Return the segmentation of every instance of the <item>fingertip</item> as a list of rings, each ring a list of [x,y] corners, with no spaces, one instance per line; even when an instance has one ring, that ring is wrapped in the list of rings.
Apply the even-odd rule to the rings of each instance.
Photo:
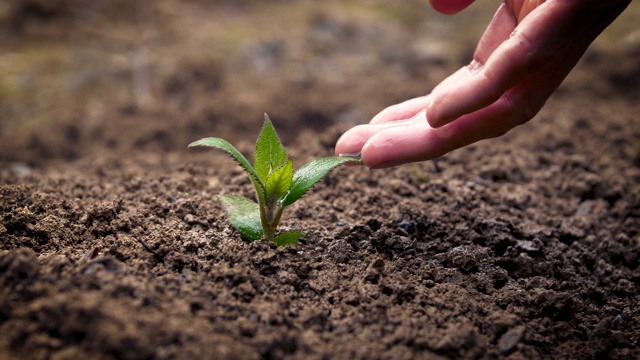
[[[384,135],[376,134],[363,145],[361,152],[361,158],[364,165],[371,169],[376,169],[388,167],[384,165],[388,162],[387,158],[389,155],[389,142]]]
[[[360,149],[364,143],[363,141],[359,147],[357,142],[349,138],[349,133],[347,132],[340,137],[336,143],[335,147],[334,152],[336,156],[346,156],[349,154],[355,154],[360,153]]]
[[[364,165],[372,169],[387,168],[422,160],[429,156],[432,145],[429,126],[424,123],[415,122],[408,126],[389,128],[371,137],[363,146],[361,154]]]
[[[362,164],[370,169],[379,169],[394,166],[392,165],[386,165],[386,161],[382,158],[376,150],[370,147],[365,144],[362,150],[361,156]]]
[[[437,11],[441,13],[449,15],[454,14],[461,11],[470,5],[475,0],[430,0],[431,6]]]
[[[444,116],[442,114],[439,110],[439,101],[433,99],[430,103],[426,110],[426,120],[432,128],[438,128],[445,125],[450,121]]]
[[[379,133],[387,129],[403,125],[407,122],[399,121],[397,122],[379,124],[365,124],[356,126],[350,129],[341,136],[336,143],[335,152],[336,155],[361,153],[364,145],[373,137]]]
[[[367,129],[366,125],[359,125],[350,129],[346,132],[337,140],[334,152],[336,156],[347,156],[355,154],[360,154],[363,146],[370,137],[371,135]]]

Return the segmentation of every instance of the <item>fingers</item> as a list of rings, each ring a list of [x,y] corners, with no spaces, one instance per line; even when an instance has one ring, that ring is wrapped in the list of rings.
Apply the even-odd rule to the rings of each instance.
[[[390,167],[406,163],[432,159],[453,150],[483,139],[500,135],[508,130],[504,119],[509,117],[510,108],[506,102],[498,102],[491,107],[466,116],[453,123],[434,129],[424,120],[425,112],[418,113],[412,119],[383,125],[373,124],[359,126],[344,134],[337,146],[337,152],[341,149],[348,149],[347,145],[357,141],[361,149],[361,156],[364,164],[370,168],[381,168]]]
[[[479,41],[474,54],[474,59],[479,62],[486,62],[491,55],[507,39],[510,37],[518,24],[518,20],[507,3],[502,3],[499,7],[491,21]]]
[[[533,118],[553,92],[580,58],[590,43],[589,38],[595,36],[604,25],[592,24],[588,34],[576,41],[575,46],[566,48],[557,56],[564,61],[553,62],[550,66],[527,78],[509,90],[499,99],[488,106],[460,117],[455,121],[434,129],[423,119],[426,115],[424,111],[416,113],[413,118],[370,125],[363,125],[348,132],[340,139],[339,144],[345,145],[351,142],[360,154],[365,165],[371,168],[381,168],[394,166],[410,162],[429,160],[481,140],[500,136]],[[424,104],[420,101],[427,97],[410,100],[404,103],[414,105],[418,108]],[[397,105],[386,110],[391,113]],[[357,141],[352,137],[357,134]]]
[[[430,0],[430,4],[435,10],[444,14],[453,14],[461,11],[471,4],[475,0]]]
[[[508,21],[503,20],[513,11],[503,4],[496,15],[502,21],[495,21],[491,24],[509,22],[507,26],[491,25],[480,42],[472,63],[467,69],[467,76],[454,83],[434,89],[430,107],[427,114],[431,125],[435,127],[441,126],[463,115],[490,105],[509,89],[519,83],[527,76],[552,62],[562,48],[571,44],[583,27],[589,25],[584,23],[584,16],[576,16],[576,2],[548,1],[537,8],[521,23],[517,25],[516,30],[500,43],[510,26],[516,23],[515,15]]]
[[[510,109],[499,102],[492,107],[460,119],[456,122],[437,129],[432,128],[425,119],[426,110],[421,111],[409,119],[385,123],[371,124],[357,126],[346,132],[338,141],[336,145],[336,155],[360,154],[365,165],[370,168],[381,168],[394,166],[406,163],[431,159],[442,155],[450,151],[488,137],[496,136],[506,131],[503,127],[498,128],[494,125],[507,126],[501,120],[507,117],[506,112]]]
[[[478,45],[473,63],[452,75],[436,87],[430,95],[413,99],[385,109],[368,124],[355,127],[342,136],[336,146],[336,153],[360,154],[365,165],[371,168],[389,167],[409,162],[428,160],[483,139],[499,136],[532,118],[575,65],[593,40],[629,5],[630,0],[616,0],[601,2],[595,0],[557,1],[550,0],[534,9],[523,0],[505,0]],[[531,4],[538,5],[542,0],[529,0]],[[464,3],[468,5],[471,1],[457,1],[458,6]]]
[[[519,22],[523,20],[528,14],[544,2],[546,0],[516,0],[511,2],[514,14],[515,14]]]
[[[372,135],[364,145],[361,154],[363,162],[368,168],[381,168],[394,166],[406,163],[424,160],[431,158],[438,155],[439,151],[448,145],[436,136],[433,128],[422,118],[415,118],[404,123],[400,126],[390,127]]]
[[[436,150],[444,144],[438,141],[428,123],[424,119],[426,110],[422,110],[411,118],[400,121],[395,121],[384,123],[361,125],[353,128],[344,134],[338,141],[336,145],[336,154],[349,154],[360,153],[364,164],[371,168],[389,167],[408,162],[429,158],[431,146]]]
[[[415,115],[426,108],[428,104],[428,96],[423,96],[405,101],[405,102],[388,107],[375,116],[370,123],[374,124],[398,121],[403,121],[413,117]]]
[[[336,155],[347,155],[360,154],[362,148],[367,141],[377,133],[390,127],[402,125],[413,118],[421,111],[423,116],[419,118],[424,122],[425,110],[428,103],[428,96],[421,96],[386,108],[378,114],[371,120],[370,124],[357,126],[348,131],[338,140],[335,150]]]
[[[348,155],[353,156],[361,154],[363,146],[376,134],[389,128],[402,125],[403,121],[400,121],[387,123],[359,125],[349,130],[340,137],[336,144],[335,153],[338,156]]]

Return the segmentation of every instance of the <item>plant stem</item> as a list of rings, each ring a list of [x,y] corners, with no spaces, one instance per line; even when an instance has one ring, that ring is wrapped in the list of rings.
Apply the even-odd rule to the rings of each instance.
[[[265,206],[261,206],[260,211],[261,223],[263,228],[263,232],[268,241],[275,241],[275,237],[276,229],[280,221],[284,208],[279,206],[274,206],[274,208],[270,208]]]

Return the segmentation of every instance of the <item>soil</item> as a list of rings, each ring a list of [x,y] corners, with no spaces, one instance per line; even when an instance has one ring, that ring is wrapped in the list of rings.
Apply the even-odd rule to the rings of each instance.
[[[640,358],[640,98],[640,65],[637,42],[638,4],[634,4],[593,46],[535,119],[498,139],[478,143],[433,161],[373,171],[360,167],[338,168],[285,212],[282,226],[306,233],[297,245],[280,248],[266,241],[246,242],[229,226],[216,194],[253,195],[249,179],[231,159],[214,151],[187,151],[187,143],[205,136],[225,137],[249,155],[266,111],[298,166],[316,157],[331,155],[338,136],[352,125],[365,122],[383,107],[427,92],[442,78],[467,62],[488,15],[478,4],[456,18],[429,13],[426,1],[324,1],[155,1],[13,1],[0,4],[3,30],[0,95],[0,334],[0,359],[431,359]]]

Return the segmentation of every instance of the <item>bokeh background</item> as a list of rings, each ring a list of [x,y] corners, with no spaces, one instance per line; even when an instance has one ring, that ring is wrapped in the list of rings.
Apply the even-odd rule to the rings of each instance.
[[[333,125],[340,127],[326,140],[329,146],[344,128],[367,121],[384,107],[428,92],[443,78],[468,62],[478,39],[500,1],[479,1],[461,14],[446,17],[433,11],[426,0],[393,1],[375,0],[326,1],[180,0],[3,0],[0,6],[0,165],[4,172],[22,173],[57,162],[97,156],[134,156],[139,153],[183,152],[190,141],[205,136],[219,136],[233,141],[254,141],[264,112],[271,115],[285,143],[292,142],[299,133],[306,130],[322,134]],[[625,56],[638,57],[640,45],[640,7],[636,2],[597,40],[590,51],[612,50]],[[593,82],[604,81],[594,73]]]

